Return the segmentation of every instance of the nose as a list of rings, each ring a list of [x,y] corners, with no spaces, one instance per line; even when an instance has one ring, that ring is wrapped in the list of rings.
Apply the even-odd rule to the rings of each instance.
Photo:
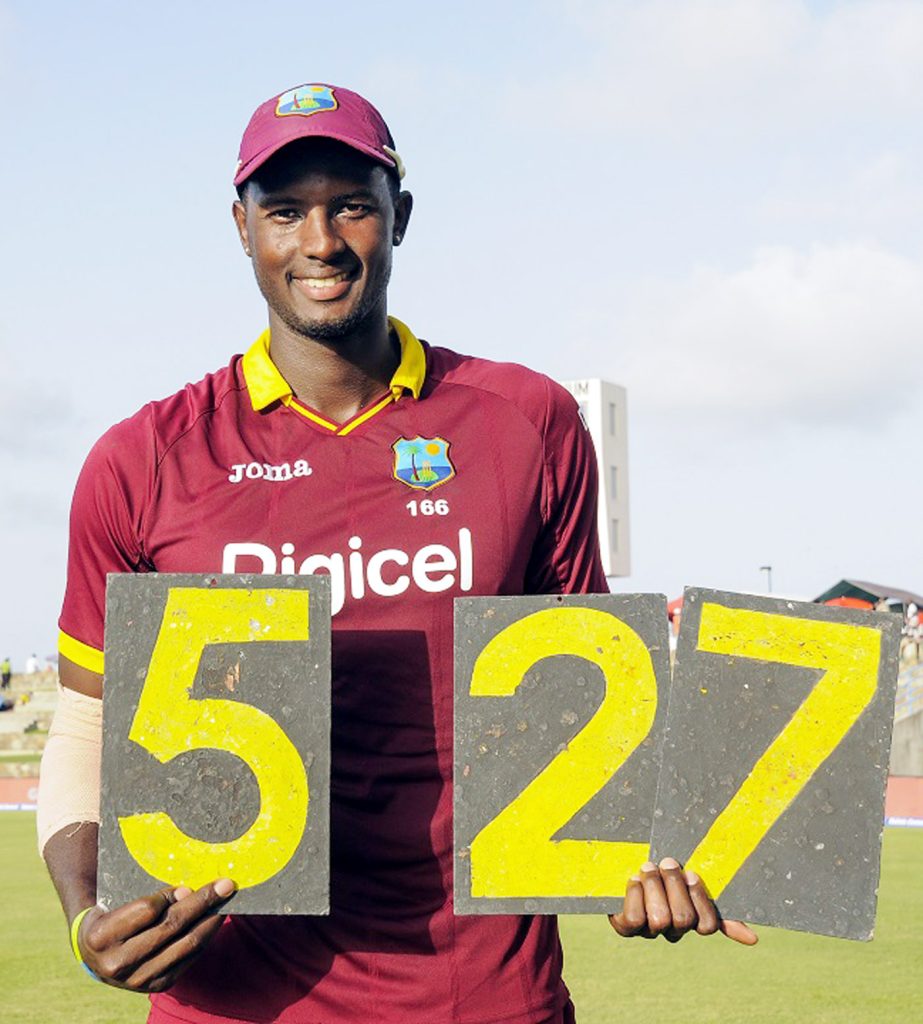
[[[345,244],[336,229],[325,208],[318,206],[310,211],[302,223],[299,242],[302,252],[306,257],[327,263],[345,248]]]

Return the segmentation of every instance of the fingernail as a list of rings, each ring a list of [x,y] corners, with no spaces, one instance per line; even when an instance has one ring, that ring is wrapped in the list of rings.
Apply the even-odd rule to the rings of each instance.
[[[641,879],[640,875],[631,875],[629,881],[631,882],[640,883]]]
[[[694,871],[688,870],[685,873],[686,882],[690,885],[694,885],[699,883],[700,879],[698,875]]]
[[[652,862],[649,861],[642,865],[641,870],[643,872],[652,872],[657,871],[657,866]]]
[[[173,895],[175,900],[178,901],[183,899],[190,895],[192,891],[188,886],[179,886],[174,891]]]
[[[235,883],[231,879],[223,878],[216,881],[213,887],[216,894],[223,898],[229,896],[235,891],[236,887]]]
[[[661,859],[659,867],[663,869],[674,869],[679,867],[678,861],[671,857]]]

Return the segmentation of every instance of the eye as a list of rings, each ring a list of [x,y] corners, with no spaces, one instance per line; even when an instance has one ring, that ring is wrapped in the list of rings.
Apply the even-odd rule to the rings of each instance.
[[[360,219],[368,215],[374,211],[374,206],[368,203],[357,200],[349,200],[341,203],[337,211],[337,216],[347,219]]]
[[[280,224],[290,224],[295,222],[302,216],[298,209],[280,207],[269,211],[267,215],[270,220]]]

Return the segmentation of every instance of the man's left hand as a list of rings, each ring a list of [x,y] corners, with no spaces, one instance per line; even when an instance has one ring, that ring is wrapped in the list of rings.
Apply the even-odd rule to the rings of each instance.
[[[649,862],[642,866],[640,873],[629,880],[621,913],[609,917],[610,923],[619,935],[652,938],[662,935],[670,942],[676,942],[691,930],[706,936],[720,930],[726,936],[743,945],[755,945],[759,938],[744,922],[722,919],[699,877],[692,871],[684,872],[675,858],[665,858],[657,865]]]

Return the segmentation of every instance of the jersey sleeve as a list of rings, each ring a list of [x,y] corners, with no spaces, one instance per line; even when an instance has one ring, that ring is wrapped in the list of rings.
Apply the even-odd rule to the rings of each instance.
[[[608,593],[608,588],[599,553],[597,509],[598,495],[598,477],[596,457],[590,434],[579,413],[577,403],[565,389],[547,379],[547,405],[543,436],[543,468],[542,527],[533,550],[527,573],[526,588],[528,593]]]
[[[77,481],[71,509],[66,589],[59,624],[59,650],[63,656],[89,670],[103,673],[103,657],[106,577],[109,573],[147,571],[140,532],[154,466],[152,433],[143,410],[137,416],[114,427],[98,441],[88,456]]]

